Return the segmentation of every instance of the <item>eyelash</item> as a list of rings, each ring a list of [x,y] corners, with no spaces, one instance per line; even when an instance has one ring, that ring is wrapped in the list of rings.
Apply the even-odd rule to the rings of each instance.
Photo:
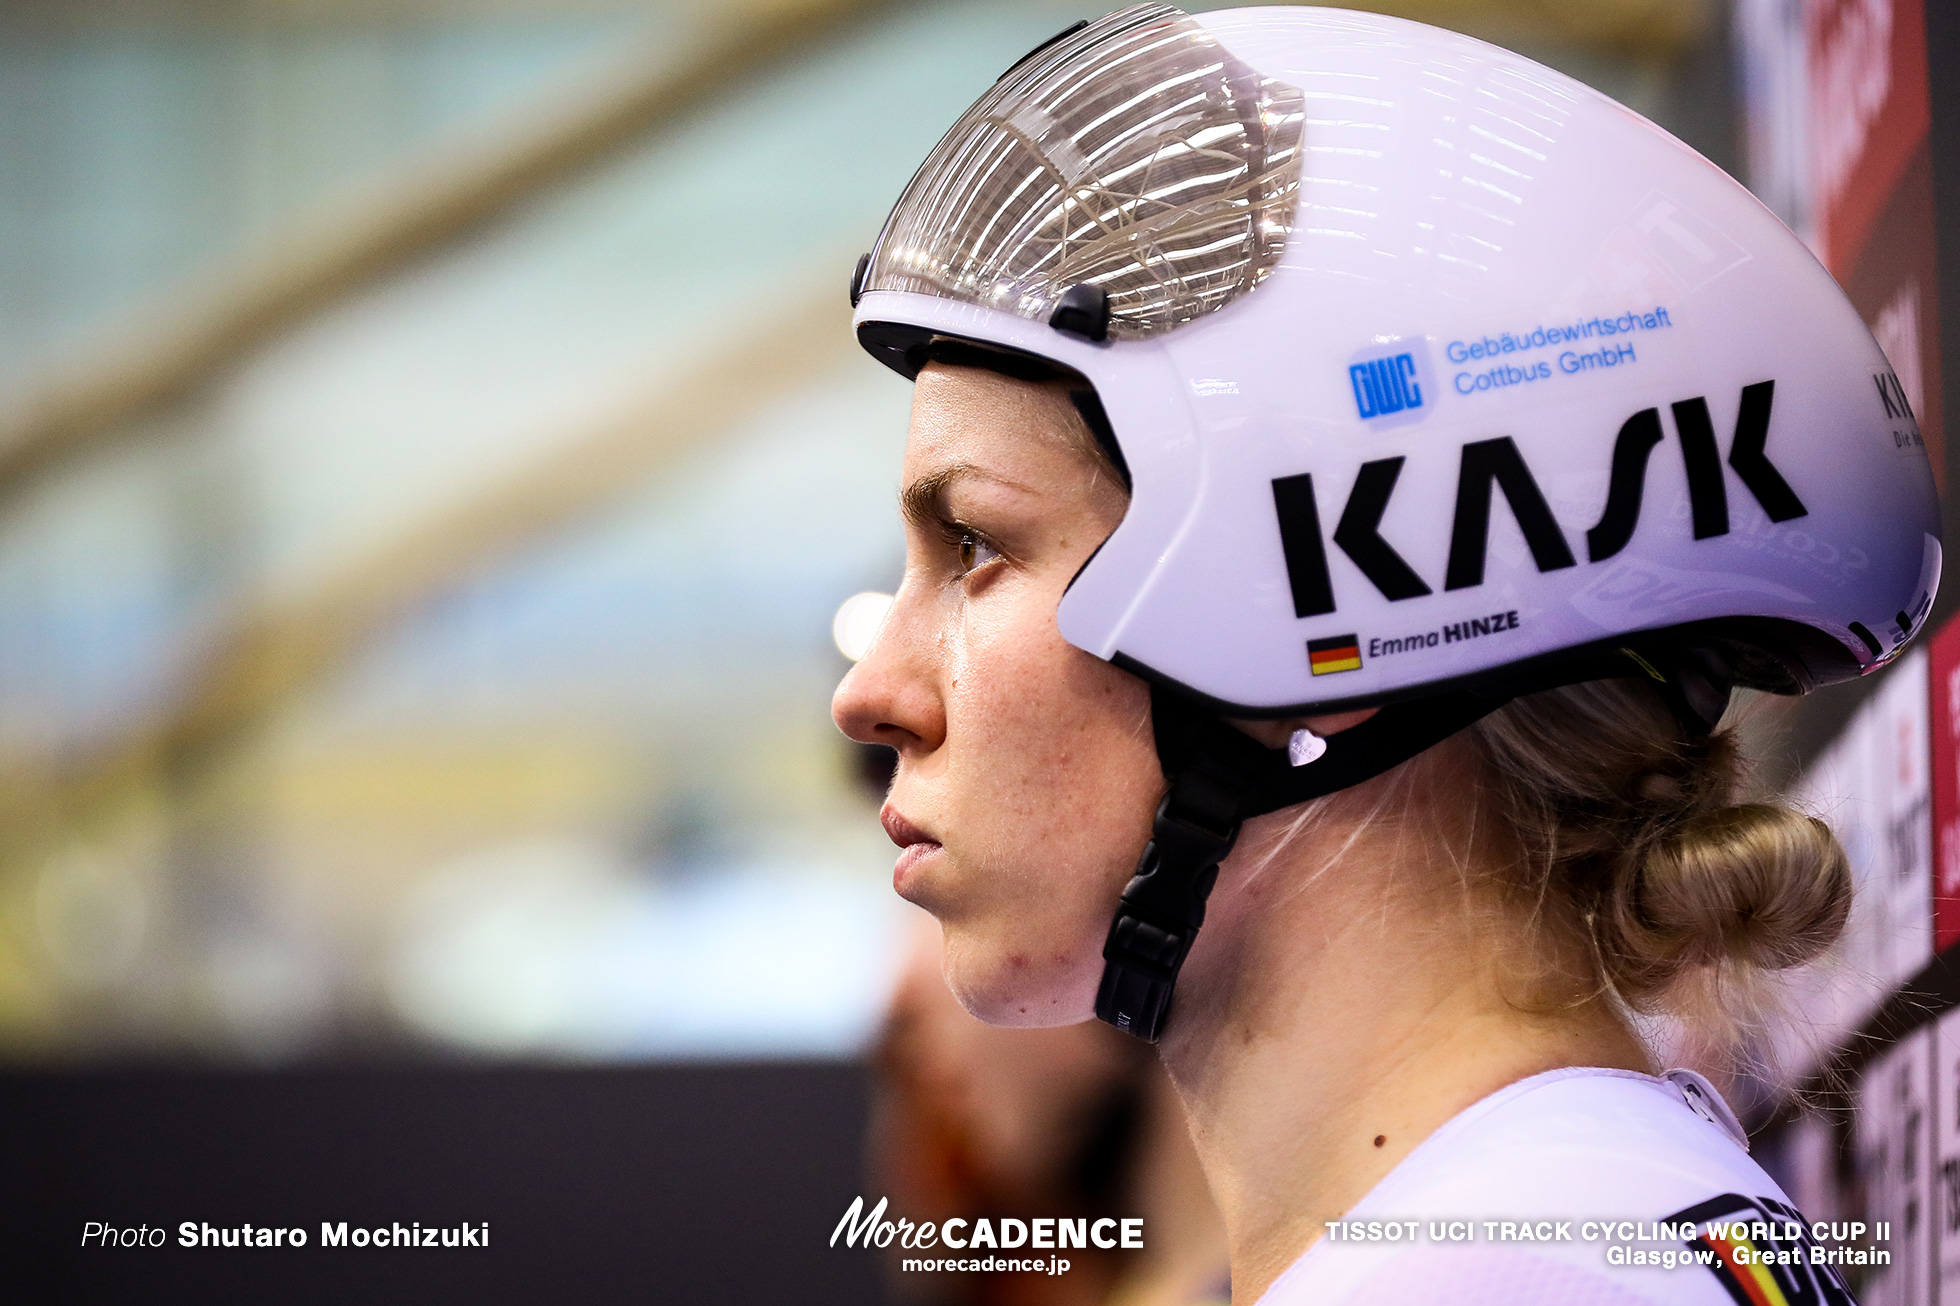
[[[961,577],[969,575],[1001,557],[1001,551],[980,531],[955,521],[947,521],[942,524],[944,537],[958,559]],[[976,556],[983,550],[991,556],[976,561]]]

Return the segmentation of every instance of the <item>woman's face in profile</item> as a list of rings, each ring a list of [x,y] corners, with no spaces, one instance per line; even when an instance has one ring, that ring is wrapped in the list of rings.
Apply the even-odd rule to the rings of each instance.
[[[832,714],[851,738],[895,747],[899,764],[882,820],[902,851],[893,878],[898,894],[931,912],[944,926],[947,978],[970,1011],[995,1024],[1052,1025],[1091,1017],[1109,914],[1146,838],[1163,783],[1153,744],[1144,682],[1065,642],[1057,627],[1056,608],[1071,578],[1120,521],[1127,499],[1096,457],[1064,391],[971,368],[930,365],[918,377],[902,478],[908,561],[896,601],[869,652],[837,689]]]

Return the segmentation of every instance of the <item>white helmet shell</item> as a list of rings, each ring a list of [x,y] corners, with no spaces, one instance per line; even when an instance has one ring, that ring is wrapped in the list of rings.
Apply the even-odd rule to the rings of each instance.
[[[1801,689],[1867,671],[1893,658],[1929,612],[1940,566],[1938,501],[1917,425],[1891,368],[1846,296],[1794,235],[1733,179],[1650,122],[1564,75],[1481,42],[1421,24],[1341,10],[1261,7],[1187,17],[1159,7],[1129,18],[1198,32],[1283,95],[1265,117],[1298,116],[1296,184],[1285,212],[1266,194],[1248,220],[1266,238],[1243,292],[1096,339],[1048,325],[1049,302],[1017,282],[1013,299],[892,276],[891,225],[865,276],[854,319],[868,344],[889,331],[962,339],[1047,359],[1086,376],[1101,400],[1133,485],[1128,514],[1061,600],[1060,630],[1075,645],[1242,714],[1272,714],[1402,699],[1537,658],[1692,624],[1764,649],[1790,673],[1758,679],[1766,688]],[[1063,63],[1119,14],[1055,47]],[[1051,120],[1015,113],[1022,140]]]

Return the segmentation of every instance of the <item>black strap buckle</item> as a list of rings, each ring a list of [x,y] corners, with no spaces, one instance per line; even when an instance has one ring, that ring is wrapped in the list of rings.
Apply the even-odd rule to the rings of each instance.
[[[1165,1025],[1178,974],[1205,915],[1205,902],[1216,880],[1218,866],[1235,843],[1241,822],[1231,785],[1209,768],[1195,765],[1177,778],[1158,809],[1151,841],[1145,846],[1137,872],[1126,887],[1104,947],[1105,966],[1096,1002],[1098,1018],[1147,1041],[1157,1042]]]
[[[1167,1019],[1178,974],[1203,921],[1207,897],[1245,819],[1337,791],[1379,775],[1502,705],[1511,695],[1461,692],[1384,708],[1374,719],[1329,738],[1326,754],[1306,766],[1292,767],[1284,750],[1268,749],[1181,695],[1152,684],[1152,712],[1157,752],[1171,783],[1134,876],[1124,891],[1104,947],[1105,966],[1096,1002],[1098,1018],[1148,1041],[1157,1041]]]

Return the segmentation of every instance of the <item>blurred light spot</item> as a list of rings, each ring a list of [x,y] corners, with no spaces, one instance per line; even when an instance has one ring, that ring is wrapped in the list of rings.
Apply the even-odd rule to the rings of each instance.
[[[850,597],[839,608],[833,621],[832,631],[835,644],[847,659],[856,662],[866,654],[894,601],[893,596],[875,592],[863,592]]]
[[[259,1059],[279,1059],[301,1054],[324,1034],[335,996],[329,966],[318,945],[296,932],[289,923],[254,919],[249,927],[222,933],[208,945],[203,976],[208,995],[237,1052]]]
[[[85,985],[102,985],[117,979],[135,962],[143,944],[149,912],[141,886],[129,878],[117,876],[96,857],[71,849],[48,861],[36,884],[35,905],[36,922],[42,945],[60,972],[70,980]]]

